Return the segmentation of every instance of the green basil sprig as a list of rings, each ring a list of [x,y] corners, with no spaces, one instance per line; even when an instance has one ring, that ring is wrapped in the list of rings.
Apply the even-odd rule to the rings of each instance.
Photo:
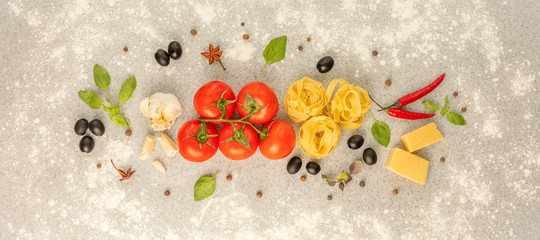
[[[444,105],[442,109],[440,109],[440,114],[443,116],[447,115],[446,116],[447,120],[452,124],[461,126],[462,125],[466,125],[467,123],[463,117],[459,114],[455,112],[453,112],[447,113],[451,110],[450,109],[447,105],[448,105],[448,98],[449,97],[445,96],[445,101]],[[439,110],[438,106],[434,103],[429,101],[424,101],[423,104],[429,109],[435,111],[439,111]]]
[[[215,176],[221,171],[219,171],[211,177],[205,176],[200,177],[197,181],[194,186],[194,200],[196,201],[200,201],[212,195],[215,189],[215,182],[214,180]]]
[[[104,111],[108,112],[111,120],[113,122],[117,125],[123,127],[130,127],[130,120],[125,118],[120,115],[120,105],[124,103],[129,100],[133,93],[137,85],[135,77],[133,76],[125,80],[121,87],[119,94],[119,99],[120,103],[118,105],[114,105],[109,96],[108,88],[110,84],[111,79],[109,74],[104,68],[97,64],[93,68],[94,79],[96,86],[106,91],[106,100],[109,104],[109,106],[104,104],[96,93],[89,91],[79,91],[78,94],[82,101],[86,103],[90,108],[97,109],[103,107]]]
[[[285,57],[286,50],[287,36],[283,36],[272,39],[268,45],[266,47],[263,53],[263,55],[266,61],[261,70],[263,70],[267,64],[271,64],[275,63],[284,59]]]

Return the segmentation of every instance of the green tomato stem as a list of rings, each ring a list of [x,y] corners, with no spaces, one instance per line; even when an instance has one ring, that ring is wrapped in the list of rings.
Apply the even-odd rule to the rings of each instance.
[[[263,133],[257,129],[251,122],[245,121],[241,119],[239,120],[234,120],[221,118],[215,119],[211,119],[199,118],[198,120],[202,122],[208,122],[213,121],[220,122],[218,121],[229,123],[241,123],[249,125],[255,129],[258,134],[259,134]]]

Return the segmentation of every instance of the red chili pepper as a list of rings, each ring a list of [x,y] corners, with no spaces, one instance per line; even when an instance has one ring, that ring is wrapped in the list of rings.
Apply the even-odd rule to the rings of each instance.
[[[437,114],[427,114],[423,113],[411,112],[401,109],[397,108],[390,108],[388,112],[389,115],[393,117],[405,119],[414,120],[419,119],[423,119],[430,118],[436,115]]]
[[[428,94],[436,88],[443,80],[445,76],[445,74],[443,74],[433,82],[427,86],[413,93],[406,95],[399,99],[399,106],[403,107],[419,99]]]

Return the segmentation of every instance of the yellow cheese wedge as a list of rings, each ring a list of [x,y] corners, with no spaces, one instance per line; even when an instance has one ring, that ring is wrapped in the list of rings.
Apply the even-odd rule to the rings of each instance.
[[[426,160],[413,154],[397,148],[393,148],[390,153],[387,161],[385,167],[391,171],[395,173],[418,183],[425,185],[429,167],[429,161]]]
[[[401,139],[405,149],[409,152],[413,152],[420,149],[440,141],[444,139],[442,135],[435,124],[436,123],[431,123],[424,126],[406,134],[402,136],[401,135]]]

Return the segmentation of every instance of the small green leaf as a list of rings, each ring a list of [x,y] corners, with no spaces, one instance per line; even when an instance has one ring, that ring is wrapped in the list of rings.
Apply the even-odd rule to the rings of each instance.
[[[455,125],[466,125],[467,123],[462,116],[454,112],[449,112],[447,116],[448,121],[454,124]]]
[[[89,106],[94,109],[97,109],[101,107],[102,106],[102,102],[97,94],[93,92],[89,91],[79,91],[78,94],[82,101],[84,102]]]
[[[286,57],[285,56],[286,50],[287,36],[283,36],[272,39],[270,42],[266,47],[263,53],[264,59],[265,57],[266,62],[263,68],[263,70],[267,63],[268,64],[272,64],[282,60]]]
[[[449,107],[444,107],[440,112],[440,113],[443,117],[450,109]]]
[[[94,67],[93,71],[95,83],[98,87],[103,89],[107,89],[110,83],[111,78],[110,77],[109,73],[102,67],[100,65],[96,64]]]
[[[329,186],[333,186],[337,183],[334,181],[329,179],[326,175],[322,174],[321,177],[326,181]]]
[[[348,174],[342,171],[337,177],[337,181],[347,181],[349,179]]]
[[[125,80],[126,81],[122,84],[121,89],[119,93],[120,104],[122,104],[130,99],[131,96],[135,89],[137,84],[136,80],[134,76],[131,77]]]
[[[385,147],[387,147],[389,143],[390,139],[390,131],[389,127],[385,123],[376,121],[373,125],[371,129],[372,134],[378,143]]]
[[[129,127],[130,125],[130,120],[123,117],[118,114],[109,114],[109,116],[112,122],[113,122],[117,125],[123,127]]]
[[[344,182],[340,182],[339,185],[339,187],[343,193],[344,188],[346,184]]]
[[[107,112],[111,114],[118,114],[119,112],[119,105],[115,105],[108,107],[110,106],[103,105],[103,109]]]
[[[424,101],[422,102],[424,106],[425,106],[429,109],[435,111],[439,111],[440,109],[435,103],[428,101]]]
[[[220,172],[218,171],[215,175],[211,177],[203,176],[198,179],[194,186],[194,200],[196,201],[200,201],[212,195],[215,189],[215,184],[214,177]]]

